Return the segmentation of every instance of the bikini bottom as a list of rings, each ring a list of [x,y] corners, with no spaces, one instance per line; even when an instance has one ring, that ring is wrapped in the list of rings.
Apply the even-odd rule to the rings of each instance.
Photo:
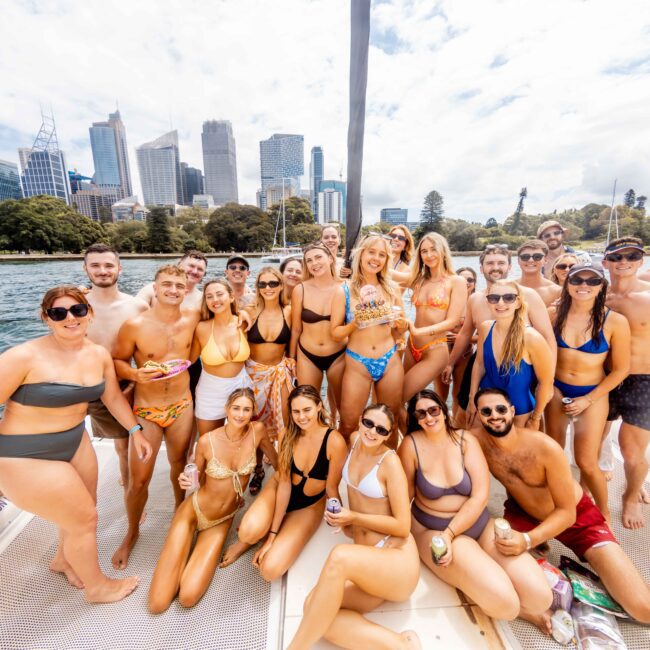
[[[442,344],[447,342],[447,338],[446,335],[428,342],[421,348],[417,348],[414,346],[412,337],[409,337],[409,344],[410,348],[413,358],[416,363],[420,361],[423,357],[424,353],[428,348]]]
[[[13,458],[29,458],[70,462],[74,456],[81,442],[85,429],[85,422],[83,421],[68,430],[53,433],[33,434],[0,435],[0,457]]]
[[[197,519],[197,528],[199,532],[216,526],[234,517],[239,509],[239,506],[231,513],[215,520],[209,520],[203,513],[200,508],[198,501],[198,490],[192,494],[192,503]]]
[[[596,388],[596,385],[589,385],[583,386],[568,384],[556,379],[555,378],[554,384],[560,391],[564,397],[566,397],[574,399],[586,395]]]
[[[188,408],[192,406],[192,400],[183,398],[176,402],[162,407],[156,406],[134,406],[133,411],[135,415],[151,422],[163,428],[171,426],[178,417]]]
[[[381,380],[385,372],[388,362],[397,349],[396,344],[387,352],[378,358],[373,358],[362,356],[346,347],[346,354],[363,365],[366,369],[375,383]]]
[[[322,372],[327,372],[331,366],[344,352],[345,348],[342,349],[332,354],[324,356],[314,354],[305,349],[300,340],[298,343],[299,348],[302,352],[310,361],[314,365]]]
[[[411,509],[412,514],[418,522],[430,530],[439,531],[444,531],[451,522],[453,518],[444,518],[435,516],[425,512],[421,509],[413,502]],[[469,529],[465,530],[462,534],[477,540],[485,528],[490,518],[487,508],[485,508],[475,523]]]

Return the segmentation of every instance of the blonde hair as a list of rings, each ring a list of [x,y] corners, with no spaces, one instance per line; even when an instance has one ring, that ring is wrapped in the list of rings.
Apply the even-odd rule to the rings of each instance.
[[[396,286],[390,278],[390,272],[388,267],[388,263],[390,258],[390,251],[389,244],[383,236],[377,235],[367,235],[362,239],[353,256],[352,267],[352,275],[350,281],[350,290],[353,297],[359,299],[360,295],[360,290],[364,282],[363,273],[361,269],[361,261],[363,254],[366,250],[380,242],[386,253],[386,259],[384,265],[377,274],[377,279],[384,294],[393,305],[397,299],[397,290]]]
[[[225,279],[220,278],[210,280],[204,285],[200,309],[202,321],[208,320],[214,317],[214,313],[210,311],[207,305],[206,293],[210,285],[214,284],[218,284],[224,287],[227,291],[230,298],[232,299],[231,304],[231,313],[236,316],[238,316],[239,310],[238,312],[237,302],[234,298],[234,294],[231,286]]]
[[[556,269],[555,268],[557,264],[562,262],[569,258],[573,258],[577,264],[578,260],[577,256],[573,253],[563,253],[555,260],[552,266],[550,278],[554,283],[560,285],[559,279],[556,273]],[[568,274],[568,268],[567,271]]]
[[[527,307],[522,288],[512,280],[502,279],[495,282],[491,287],[510,287],[514,289],[520,301],[520,306],[516,308],[512,321],[510,325],[503,344],[501,365],[508,371],[513,367],[517,373],[524,355],[525,347],[525,331],[527,323]]]
[[[169,275],[176,277],[182,277],[183,279],[187,279],[186,272],[177,265],[168,264],[161,267],[157,269],[154,279],[154,281],[158,279],[159,276],[164,274]]]
[[[270,274],[280,281],[280,289],[279,300],[281,309],[285,306],[284,299],[284,279],[279,270],[274,267],[266,266],[260,270],[257,276],[255,285],[256,287],[256,310],[259,314],[265,307],[265,301],[260,292],[259,285],[260,278],[265,274]]]
[[[406,239],[404,250],[400,252],[400,261],[408,265],[410,264],[413,254],[415,246],[413,238],[410,231],[406,226],[401,225],[397,225],[390,228],[389,234],[391,234],[397,230],[401,231]]]
[[[307,253],[313,250],[319,250],[325,253],[329,257],[331,273],[333,278],[338,278],[338,274],[336,268],[336,261],[330,249],[324,244],[320,242],[317,242],[306,247],[303,252],[303,261],[302,259],[304,280],[310,279],[314,277],[309,270],[305,257]]]
[[[419,242],[416,251],[412,274],[410,284],[411,288],[420,287],[425,282],[432,279],[431,270],[423,263],[421,255],[421,247],[426,242],[433,244],[434,248],[440,255],[440,263],[441,275],[443,278],[454,274],[451,252],[447,240],[443,236],[437,233],[432,232],[424,235]]]

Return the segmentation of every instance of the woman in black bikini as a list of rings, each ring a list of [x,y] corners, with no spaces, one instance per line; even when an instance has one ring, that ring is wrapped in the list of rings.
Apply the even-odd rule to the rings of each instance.
[[[311,386],[303,385],[293,389],[288,399],[291,418],[286,432],[281,440],[278,472],[269,480],[242,519],[239,530],[239,541],[226,551],[223,564],[231,563],[251,546],[266,536],[266,542],[256,551],[253,562],[265,580],[272,581],[280,577],[288,570],[319,526],[323,516],[326,496],[340,498],[338,490],[347,451],[345,442],[340,434],[332,428],[319,393]]]
[[[329,249],[320,242],[307,247],[304,252],[305,281],[294,289],[292,300],[292,334],[290,350],[291,356],[296,359],[296,372],[298,384],[308,384],[320,391],[324,372],[332,389],[336,405],[340,403],[341,380],[345,366],[345,344],[332,339],[330,330],[331,308],[332,299],[341,283],[336,274],[336,262]]]

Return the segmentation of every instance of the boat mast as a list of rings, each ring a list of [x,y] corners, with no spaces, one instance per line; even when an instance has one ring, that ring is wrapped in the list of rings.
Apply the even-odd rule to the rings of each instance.
[[[609,220],[607,236],[605,247],[609,245],[611,233],[612,226],[612,222],[614,219],[616,231],[616,238],[620,237],[619,236],[619,227],[617,213],[615,205],[615,197],[616,191],[617,179],[615,179],[613,190],[612,202],[611,204]]]
[[[285,250],[287,246],[286,241],[286,225],[285,202],[285,194],[284,183],[285,179],[283,176],[282,181],[282,218],[283,240],[283,247]]]

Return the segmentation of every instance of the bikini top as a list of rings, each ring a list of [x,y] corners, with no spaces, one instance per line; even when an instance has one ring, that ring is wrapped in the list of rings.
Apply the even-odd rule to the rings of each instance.
[[[420,302],[417,297],[413,303],[414,307],[426,307],[446,311],[449,306],[449,299],[446,294],[445,284],[443,279],[442,291],[434,296],[429,296],[425,302]]]
[[[302,321],[306,323],[312,324],[325,321],[329,321],[331,318],[331,314],[323,315],[319,314],[307,308],[303,307],[302,309],[301,316]]]
[[[394,450],[389,450],[384,453],[378,461],[364,477],[359,482],[356,486],[351,483],[349,477],[349,463],[359,438],[357,438],[354,443],[347,457],[342,473],[343,480],[352,488],[368,498],[378,499],[387,497],[383,493],[381,485],[377,477],[378,470],[381,464],[387,455],[391,453],[395,453]]]
[[[306,473],[297,467],[293,458],[292,457],[291,470],[292,474],[296,474],[302,476],[301,484],[306,482],[308,478],[325,481],[327,478],[329,467],[329,461],[327,457],[327,443],[332,429],[328,428],[326,433],[322,441],[318,454],[314,463],[310,470]]]
[[[211,432],[208,433],[210,444],[212,451],[212,458],[208,461],[205,471],[206,475],[216,479],[224,479],[232,477],[233,487],[236,493],[239,497],[243,497],[243,491],[239,476],[248,476],[254,471],[256,464],[256,446],[255,433],[253,429],[253,449],[250,457],[243,466],[236,470],[232,470],[224,465],[216,458],[211,436]]]
[[[105,391],[105,382],[103,381],[96,385],[88,386],[78,384],[61,382],[42,382],[22,384],[9,398],[13,401],[28,406],[53,408],[70,406],[76,404],[98,400]]]
[[[271,341],[265,340],[260,333],[258,325],[259,315],[258,315],[248,333],[248,341],[254,344],[273,343],[275,344],[288,345],[291,338],[291,330],[283,316],[283,327],[275,340]]]
[[[603,326],[598,334],[597,343],[592,339],[590,339],[580,346],[576,347],[569,346],[563,339],[561,335],[556,333],[556,339],[558,347],[575,350],[589,354],[601,354],[609,351],[609,346],[604,335],[604,323],[611,310],[608,309],[603,320]]]
[[[203,363],[208,366],[217,366],[233,362],[244,362],[250,357],[250,349],[247,340],[242,331],[238,328],[239,338],[239,347],[237,352],[234,357],[230,359],[225,356],[217,344],[214,337],[214,320],[213,320],[211,333],[207,343],[201,351],[200,357]]]
[[[415,450],[418,464],[416,471],[416,487],[423,497],[430,500],[436,500],[444,496],[451,495],[470,496],[472,489],[472,482],[464,464],[464,455],[463,444],[464,432],[462,430],[460,444],[463,471],[463,475],[460,482],[453,486],[447,487],[442,487],[432,484],[426,477],[421,469],[421,464],[417,447],[414,436],[410,435]]]

